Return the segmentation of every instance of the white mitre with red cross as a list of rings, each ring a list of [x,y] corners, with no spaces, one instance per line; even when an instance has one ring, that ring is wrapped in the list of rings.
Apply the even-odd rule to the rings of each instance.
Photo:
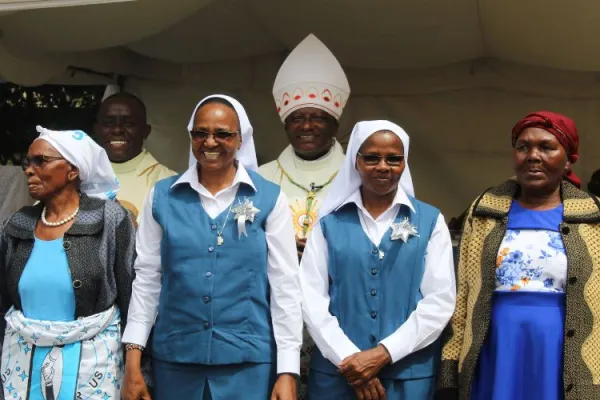
[[[346,76],[339,62],[328,48],[314,35],[310,34],[290,53],[280,68],[274,83],[273,92],[275,103],[282,122],[295,110],[306,107],[312,107],[324,110],[339,120],[350,93],[350,87]]]

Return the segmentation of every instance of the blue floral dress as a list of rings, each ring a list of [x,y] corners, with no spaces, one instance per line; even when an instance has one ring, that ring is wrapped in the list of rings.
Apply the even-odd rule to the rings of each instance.
[[[497,255],[496,272],[496,288],[494,292],[490,327],[479,357],[478,367],[472,386],[472,400],[563,400],[562,380],[565,286],[567,274],[567,257],[559,230],[563,213],[562,205],[554,209],[542,211],[527,210],[514,201],[509,213],[507,230]]]

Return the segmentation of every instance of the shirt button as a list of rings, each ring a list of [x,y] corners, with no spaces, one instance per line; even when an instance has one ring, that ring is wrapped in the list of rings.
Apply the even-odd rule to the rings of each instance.
[[[376,339],[375,336],[371,335],[370,334],[369,339],[371,343],[375,343]]]
[[[204,300],[204,303],[208,303],[210,302],[210,298],[209,296],[205,296],[203,300]]]
[[[375,268],[373,268],[371,272],[372,275],[376,275],[378,274],[378,270]]]
[[[378,250],[377,249],[373,249],[372,252],[373,255],[377,255],[378,254]]]
[[[208,248],[208,252],[211,253],[214,251],[214,247],[213,246],[209,246]]]
[[[211,325],[207,322],[204,323],[204,328],[208,329],[210,326]]]
[[[217,225],[216,224],[212,224],[211,227],[212,230],[216,230],[217,229]]]
[[[212,272],[206,272],[205,275],[207,277],[211,277],[212,276]]]
[[[372,319],[376,319],[377,318],[377,314],[376,312],[372,312],[371,315]]]
[[[568,336],[566,337],[573,337],[575,335],[575,331],[573,330],[568,330],[566,335]]]
[[[371,295],[374,296],[378,295],[377,294],[377,290],[373,289],[371,291]]]

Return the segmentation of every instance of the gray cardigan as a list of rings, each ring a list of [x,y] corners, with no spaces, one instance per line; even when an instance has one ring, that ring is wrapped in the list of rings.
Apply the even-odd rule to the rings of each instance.
[[[65,233],[63,246],[66,252],[75,295],[75,318],[86,317],[106,310],[116,303],[120,311],[123,326],[126,322],[134,275],[133,267],[135,256],[135,230],[126,210],[114,201],[105,201],[81,195],[80,210],[72,227]],[[24,207],[7,220],[0,229],[0,314],[3,314],[12,306],[22,311],[21,299],[18,290],[19,281],[33,248],[35,227],[42,211],[42,204],[34,206]],[[3,326],[0,335],[0,342],[4,338]]]

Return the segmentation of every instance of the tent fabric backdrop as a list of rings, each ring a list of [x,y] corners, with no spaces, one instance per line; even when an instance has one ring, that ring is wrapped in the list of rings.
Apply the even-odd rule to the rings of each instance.
[[[424,75],[421,84],[413,73],[408,79],[401,76],[382,78],[381,91],[368,90],[372,85],[361,85],[350,70],[349,77],[353,91],[340,122],[340,139],[348,135],[354,123],[359,120],[384,118],[394,120],[411,135],[411,168],[417,194],[420,198],[440,207],[447,218],[460,214],[479,192],[511,176],[512,172],[511,130],[514,123],[529,111],[544,109],[554,110],[569,115],[576,120],[581,138],[580,158],[573,168],[586,182],[592,172],[600,167],[600,100],[592,91],[593,82],[589,82],[587,90],[569,92],[568,82],[564,88],[556,84],[545,91],[546,84],[540,76],[537,84],[541,90],[537,91],[535,82],[528,86],[501,82],[509,79],[498,72],[503,66],[496,65],[484,80],[491,84],[481,84],[475,74],[470,79],[455,76],[450,80],[442,76],[438,86]],[[239,81],[231,86],[196,83],[176,84],[130,80],[125,88],[140,95],[147,104],[153,129],[147,146],[159,159],[175,169],[184,170],[188,139],[185,129],[188,116],[198,100],[206,95],[217,91],[232,94],[245,105],[255,129],[255,140],[260,163],[276,157],[287,144],[286,134],[276,112],[269,90],[272,78],[261,83],[254,79],[245,87]],[[406,89],[394,95],[386,91],[387,85]],[[371,80],[377,82],[378,71],[372,71]],[[560,74],[554,77],[554,83],[560,79]],[[513,69],[506,67],[508,75]]]
[[[356,120],[388,118],[405,128],[411,137],[411,163],[418,197],[439,206],[447,217],[458,215],[479,192],[511,175],[510,128],[528,111],[547,109],[573,116],[581,134],[581,158],[574,168],[586,182],[593,171],[600,167],[599,152],[600,51],[596,51],[600,29],[600,4],[582,0],[564,2],[557,0],[457,0],[452,2],[392,0],[305,0],[301,2],[264,0],[139,0],[134,2],[0,13],[0,79],[28,85],[48,83],[81,84],[113,83],[111,77],[77,72],[70,67],[126,76],[125,89],[138,94],[147,104],[153,132],[146,144],[158,159],[173,169],[184,170],[187,151],[186,121],[197,100],[216,91],[233,95],[244,104],[256,129],[257,152],[262,163],[275,158],[286,144],[286,137],[271,96],[271,88],[278,69],[288,52],[309,33],[315,33],[334,53],[345,68],[353,92],[341,120],[340,137],[348,134]]]

